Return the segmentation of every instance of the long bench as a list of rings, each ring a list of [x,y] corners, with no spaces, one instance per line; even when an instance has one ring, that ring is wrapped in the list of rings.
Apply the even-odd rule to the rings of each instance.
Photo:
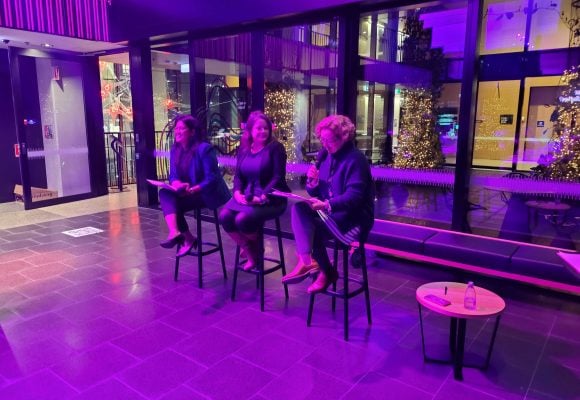
[[[369,236],[366,247],[377,252],[414,261],[460,269],[480,274],[509,279],[580,296],[580,276],[573,273],[557,253],[571,251],[544,246],[450,231],[383,220],[375,220],[374,226]]]

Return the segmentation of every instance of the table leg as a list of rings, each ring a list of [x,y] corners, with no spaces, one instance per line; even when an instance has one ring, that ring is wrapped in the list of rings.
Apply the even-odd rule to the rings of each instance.
[[[466,331],[466,319],[461,318],[463,319],[459,319],[458,327],[457,348],[456,354],[453,356],[454,361],[454,376],[456,380],[463,380],[462,372],[464,352]]]
[[[419,302],[418,304],[420,320],[421,341],[422,345],[422,349],[424,361],[428,361],[427,360],[425,349],[425,344],[423,327],[422,310],[421,304]]]
[[[457,348],[457,318],[451,318],[450,321],[450,331],[449,342],[450,350],[452,357],[455,355]]]
[[[490,360],[496,337],[497,332],[499,325],[500,320],[500,316],[499,314],[496,318],[495,324],[490,343],[485,363],[483,369],[487,371],[488,365],[489,367]]]

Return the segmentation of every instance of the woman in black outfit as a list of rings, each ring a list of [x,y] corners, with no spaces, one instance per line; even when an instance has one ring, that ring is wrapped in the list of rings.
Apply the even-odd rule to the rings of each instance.
[[[287,284],[300,282],[311,275],[318,274],[317,278],[308,288],[308,294],[324,292],[338,277],[329,260],[325,245],[326,239],[342,237],[341,241],[364,241],[374,223],[374,201],[375,191],[368,162],[364,154],[354,146],[355,127],[348,117],[340,115],[332,115],[323,119],[316,127],[315,133],[323,146],[317,158],[317,165],[311,167],[307,173],[307,191],[313,197],[307,201],[296,203],[292,209],[291,219],[298,257],[298,262],[294,270],[282,278],[282,282]],[[317,211],[321,211],[332,219],[333,224],[323,221]]]
[[[272,123],[266,115],[259,111],[250,113],[241,141],[234,180],[233,198],[225,205],[220,214],[220,222],[225,230],[241,248],[247,259],[247,263],[243,266],[243,270],[250,270],[256,266],[259,257],[258,230],[266,220],[280,216],[286,210],[287,202],[285,198],[268,195],[274,189],[287,192],[291,191],[285,181],[287,156],[283,145],[274,138],[272,132]]]

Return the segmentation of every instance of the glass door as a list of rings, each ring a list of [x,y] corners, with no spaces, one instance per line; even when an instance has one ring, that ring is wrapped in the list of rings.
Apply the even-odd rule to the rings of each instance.
[[[519,143],[517,163],[517,169],[521,171],[530,171],[530,168],[536,167],[543,157],[547,156],[552,149],[553,129],[554,126],[553,115],[558,99],[561,94],[563,83],[560,76],[547,76],[543,77],[536,77],[526,78],[525,83],[525,89]]]
[[[18,139],[21,151],[20,160],[22,174],[24,209],[36,208],[43,206],[86,197],[91,193],[91,179],[89,167],[89,155],[87,143],[87,128],[83,82],[83,68],[82,63],[73,59],[52,58],[28,53],[15,50],[11,58],[14,81],[15,104],[18,127]]]

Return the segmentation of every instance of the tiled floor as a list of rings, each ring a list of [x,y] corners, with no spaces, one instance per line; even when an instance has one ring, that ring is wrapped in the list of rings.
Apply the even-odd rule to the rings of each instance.
[[[165,231],[159,210],[127,208],[0,229],[0,399],[279,399],[580,399],[580,307],[577,300],[498,282],[382,258],[369,257],[373,324],[367,326],[362,297],[352,300],[351,341],[343,342],[341,306],[333,316],[328,298],[318,298],[312,327],[306,328],[306,283],[291,287],[290,300],[285,302],[278,275],[269,275],[266,285],[266,313],[259,312],[258,294],[253,277],[241,274],[237,302],[230,301],[231,278],[224,283],[217,254],[204,259],[204,289],[198,289],[194,258],[184,261],[179,282],[172,281],[173,253],[157,246]],[[465,369],[463,382],[454,381],[450,366],[422,363],[417,307],[414,295],[416,287],[427,281],[472,279],[506,297],[508,306],[502,320],[489,371]],[[427,348],[433,355],[446,351],[448,320],[431,314],[426,316]],[[493,326],[490,322],[468,322],[468,353],[484,354]],[[62,231],[87,226],[103,229],[104,233],[78,238],[67,237]],[[226,259],[230,275],[235,246],[226,238]],[[295,263],[292,243],[284,241],[288,265]],[[208,238],[214,236],[212,225],[203,225]],[[268,239],[267,248],[272,250],[274,242]]]

